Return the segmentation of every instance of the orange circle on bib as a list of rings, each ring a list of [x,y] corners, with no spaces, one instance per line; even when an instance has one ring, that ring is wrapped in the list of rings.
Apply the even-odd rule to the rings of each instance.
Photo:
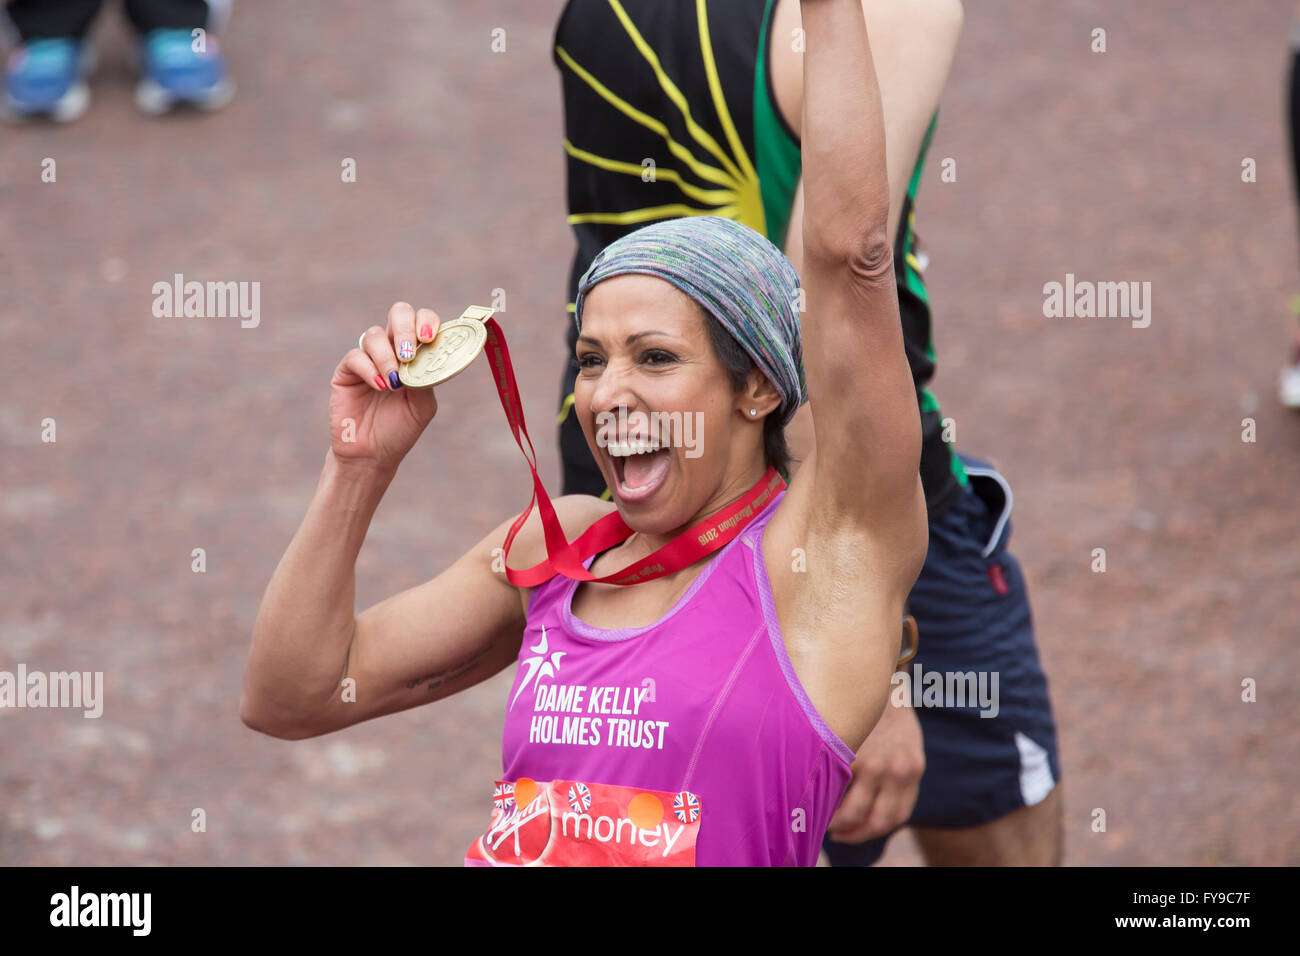
[[[538,792],[536,783],[530,778],[523,777],[516,781],[514,787],[514,796],[517,807],[524,808],[528,806],[536,797]]]
[[[660,799],[651,794],[641,793],[631,799],[628,809],[628,817],[634,825],[643,830],[652,830],[658,827],[664,816],[664,808]]]

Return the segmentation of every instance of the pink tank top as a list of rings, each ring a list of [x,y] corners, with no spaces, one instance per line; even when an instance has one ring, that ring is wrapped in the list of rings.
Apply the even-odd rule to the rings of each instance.
[[[594,627],[576,619],[570,608],[578,582],[559,575],[531,591],[517,674],[508,697],[503,736],[503,781],[498,783],[494,827],[504,808],[516,818],[511,834],[517,851],[520,811],[511,801],[512,782],[524,780],[531,801],[536,783],[551,796],[554,835],[538,837],[541,846],[578,838],[585,862],[626,862],[629,843],[650,864],[675,860],[702,865],[815,865],[825,829],[850,780],[853,753],[827,726],[809,700],[788,657],[778,622],[760,542],[762,533],[784,495],[778,494],[743,533],[712,557],[677,603],[653,625],[612,630]],[[505,860],[506,828],[500,829],[495,859]],[[546,817],[544,794],[531,805]],[[694,857],[680,855],[693,841]]]

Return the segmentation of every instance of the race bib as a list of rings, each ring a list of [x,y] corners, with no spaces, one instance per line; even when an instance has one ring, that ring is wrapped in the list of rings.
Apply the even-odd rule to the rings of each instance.
[[[702,818],[699,797],[686,791],[671,793],[577,781],[536,782],[525,777],[512,783],[497,781],[494,791],[492,821],[487,831],[470,846],[465,859],[465,866],[520,865],[547,866],[695,866],[695,844]]]

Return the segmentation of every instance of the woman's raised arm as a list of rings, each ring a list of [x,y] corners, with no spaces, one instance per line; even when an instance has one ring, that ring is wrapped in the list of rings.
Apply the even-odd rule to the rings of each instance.
[[[802,279],[805,291],[802,337],[806,378],[817,448],[806,468],[812,472],[812,496],[823,514],[831,514],[838,525],[876,529],[915,526],[921,434],[914,386],[904,351],[888,224],[890,203],[882,106],[860,0],[801,0],[801,14],[805,37],[802,137],[804,203]]]

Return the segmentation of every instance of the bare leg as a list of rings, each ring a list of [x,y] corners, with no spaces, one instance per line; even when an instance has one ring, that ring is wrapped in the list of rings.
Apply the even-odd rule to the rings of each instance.
[[[1021,808],[986,824],[967,828],[914,828],[914,833],[930,866],[1058,866],[1062,864],[1064,848],[1061,787],[1058,783],[1044,800],[1033,806]]]

